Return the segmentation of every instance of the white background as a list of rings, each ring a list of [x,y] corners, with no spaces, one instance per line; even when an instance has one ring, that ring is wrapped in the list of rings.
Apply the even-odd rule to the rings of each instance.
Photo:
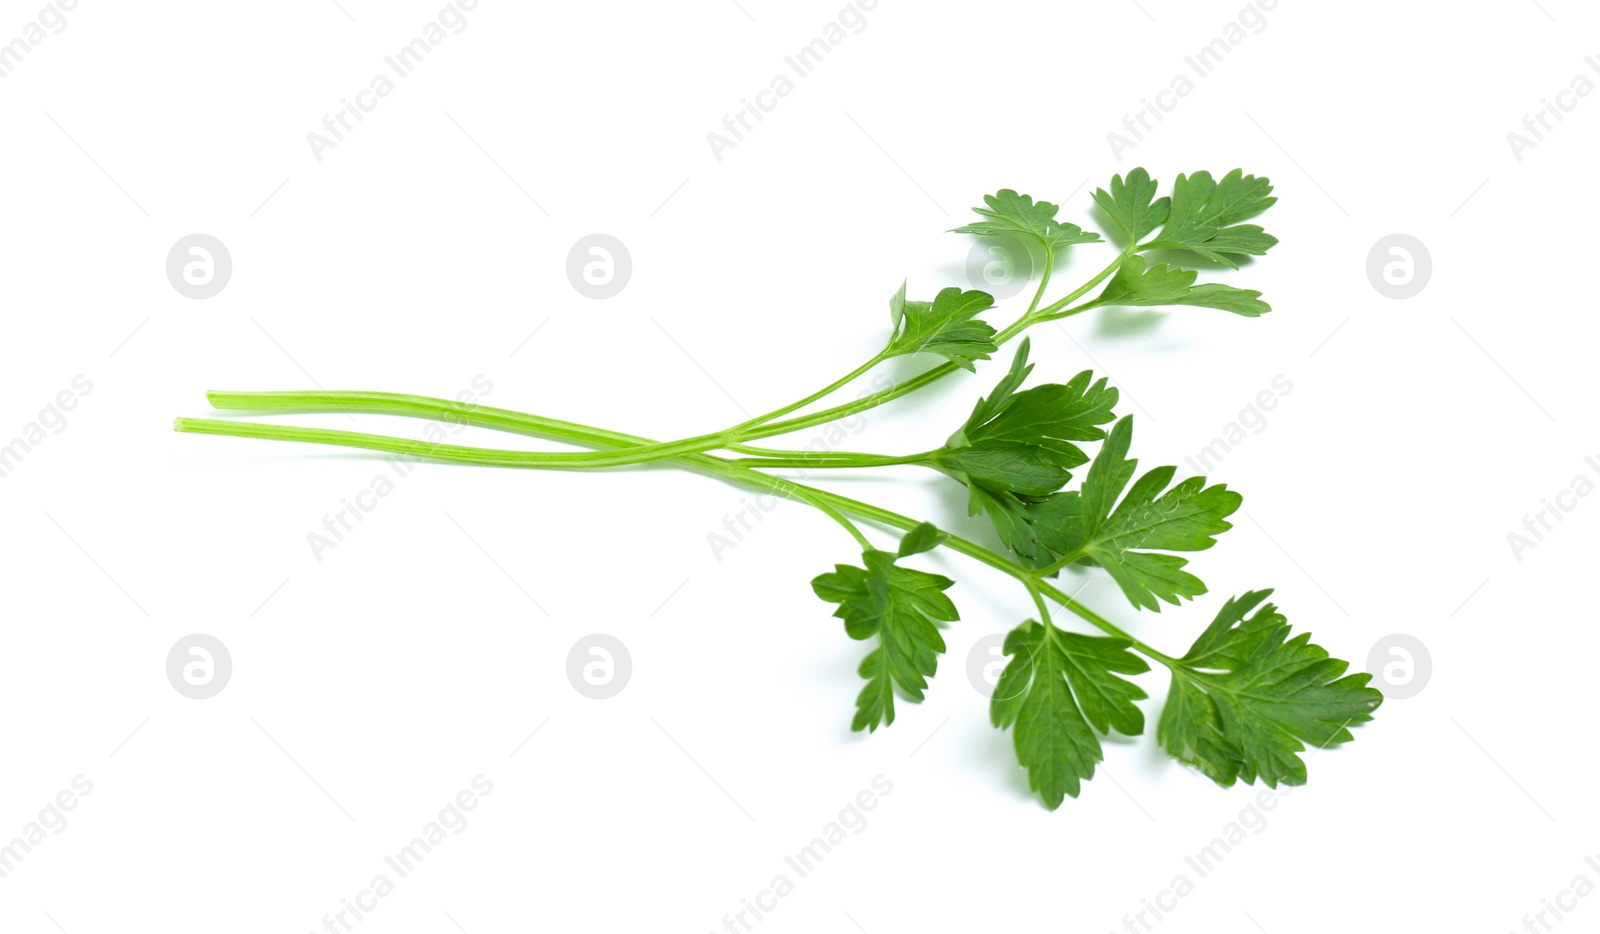
[[[438,13],[439,3],[311,0],[261,7],[85,1],[0,84],[4,280],[0,439],[9,440],[80,373],[94,389],[0,485],[3,583],[0,839],[16,834],[79,773],[94,783],[69,820],[0,881],[0,931],[315,931],[479,773],[495,783],[469,821],[356,927],[361,932],[716,930],[878,774],[894,783],[867,823],[757,925],[758,931],[1117,930],[1253,801],[1258,788],[1219,789],[1140,740],[1111,740],[1102,772],[1055,814],[1041,807],[964,671],[969,647],[1032,612],[1017,586],[952,555],[934,557],[963,613],[927,702],[869,738],[847,732],[860,654],[808,582],[856,549],[825,517],[785,503],[719,562],[706,542],[747,494],[671,468],[556,474],[424,465],[319,563],[305,537],[387,465],[332,449],[172,434],[173,415],[207,415],[204,390],[342,388],[454,395],[480,373],[494,383],[486,402],[668,439],[719,428],[802,395],[871,355],[887,331],[885,298],[907,276],[915,298],[965,280],[968,207],[1001,186],[1064,202],[1061,218],[1089,224],[1089,191],[1141,163],[1157,177],[1237,166],[1272,178],[1282,201],[1261,219],[1282,245],[1223,281],[1264,291],[1276,312],[1256,321],[1204,309],[1098,313],[1033,331],[1038,380],[1095,368],[1121,386],[1147,467],[1196,454],[1280,373],[1294,390],[1211,474],[1246,495],[1236,528],[1192,564],[1212,592],[1184,608],[1140,616],[1099,578],[1082,597],[1155,644],[1180,653],[1228,595],[1270,585],[1289,619],[1359,671],[1379,638],[1405,632],[1432,650],[1433,678],[1414,699],[1388,701],[1352,744],[1312,758],[1309,780],[1160,923],[1159,931],[1510,930],[1571,884],[1600,845],[1593,791],[1594,557],[1600,498],[1587,498],[1519,562],[1505,538],[1600,456],[1593,406],[1595,311],[1589,292],[1600,101],[1587,99],[1518,162],[1505,138],[1597,53],[1594,11],[1572,0],[1473,5],[1284,2],[1138,146],[1116,158],[1105,137],[1240,13],[1239,2],[883,3],[739,145],[714,159],[705,137],[838,15],[839,2],[525,4],[486,0],[336,148],[315,159],[305,137]],[[992,364],[872,416],[850,447],[897,453],[937,444],[1001,372]],[[983,537],[950,481],[911,471],[833,479],[836,487]],[[617,236],[633,255],[633,279],[615,299],[582,298],[564,273],[568,248],[593,231]],[[233,279],[214,299],[185,299],[165,278],[167,250],[196,231],[220,237],[233,255]],[[572,643],[600,631],[627,643],[634,677],[612,701],[580,697],[563,671]],[[168,648],[200,631],[232,650],[233,680],[210,701],[181,697],[164,675]],[[1369,248],[1396,231],[1427,244],[1433,279],[1415,299],[1384,299],[1365,274]],[[418,422],[332,416],[279,420],[418,436]],[[1111,246],[1075,247],[1061,290],[1103,266]],[[21,34],[40,3],[4,0],[0,42]],[[1555,923],[1563,931],[1600,925],[1600,897]],[[1150,673],[1147,718],[1157,716],[1165,679]]]

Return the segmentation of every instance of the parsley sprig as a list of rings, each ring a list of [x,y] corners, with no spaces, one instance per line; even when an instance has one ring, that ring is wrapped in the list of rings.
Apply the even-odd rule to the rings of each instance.
[[[1250,220],[1275,203],[1270,181],[1235,170],[1216,180],[1207,171],[1178,176],[1168,197],[1143,169],[1135,169],[1092,195],[1120,249],[1100,272],[1053,301],[1045,302],[1058,258],[1069,249],[1104,243],[1100,235],[1058,218],[1059,206],[1006,188],[986,197],[963,233],[1021,239],[1044,256],[1037,288],[1025,310],[1003,328],[986,321],[995,299],[982,291],[945,287],[929,300],[912,300],[904,283],[890,299],[890,334],[879,353],[814,393],[718,432],[665,442],[533,414],[421,396],[373,392],[210,392],[215,409],[273,413],[371,413],[441,420],[552,440],[588,450],[536,452],[433,443],[381,435],[245,421],[178,418],[178,431],[343,446],[450,463],[543,469],[586,469],[661,462],[809,505],[840,526],[861,550],[860,563],[841,563],[811,581],[817,597],[833,605],[848,637],[867,643],[851,728],[870,732],[894,724],[898,702],[921,702],[947,648],[942,630],[959,620],[954,579],[912,566],[923,554],[944,548],[1000,571],[1019,583],[1034,609],[1004,640],[1007,661],[989,704],[992,723],[1012,732],[1016,753],[1033,789],[1051,809],[1079,794],[1104,757],[1102,738],[1144,732],[1146,692],[1133,679],[1158,664],[1170,673],[1170,690],[1155,729],[1160,748],[1218,783],[1301,784],[1307,779],[1303,751],[1348,743],[1352,726],[1368,721],[1383,696],[1361,675],[1291,628],[1261,589],[1230,599],[1181,657],[1158,651],[1062,590],[1056,578],[1071,565],[1103,569],[1135,609],[1158,611],[1208,593],[1183,556],[1212,548],[1241,504],[1240,494],[1198,476],[1178,480],[1172,465],[1139,472],[1131,451],[1134,419],[1115,415],[1119,392],[1087,370],[1061,383],[1027,384],[1034,369],[1028,340],[1022,339],[1005,374],[942,445],[912,454],[797,451],[754,444],[876,408],[990,359],[1030,327],[1107,306],[1196,306],[1254,318],[1271,310],[1258,292],[1198,279],[1201,265],[1235,268],[1278,242]],[[789,469],[865,469],[917,465],[965,488],[969,513],[985,516],[995,539],[985,545],[914,518],[783,475]],[[882,391],[801,414],[889,359],[928,354],[941,362]],[[892,550],[875,545],[873,529],[900,534]],[[1053,617],[1052,608],[1094,631],[1081,632]]]

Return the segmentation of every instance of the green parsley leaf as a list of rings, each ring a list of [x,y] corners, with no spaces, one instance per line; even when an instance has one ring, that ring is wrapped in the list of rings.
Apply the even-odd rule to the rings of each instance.
[[[928,679],[935,674],[938,656],[946,647],[939,630],[942,624],[960,619],[955,606],[943,592],[955,583],[949,578],[896,565],[897,554],[870,549],[863,553],[864,567],[837,564],[834,571],[820,575],[812,581],[813,591],[824,601],[840,604],[833,615],[844,620],[847,635],[856,640],[876,639],[877,645],[860,663],[859,674],[867,682],[857,699],[852,731],[872,730],[895,721],[895,688],[914,702],[922,702]],[[901,545],[902,556],[928,545],[929,533],[919,528],[906,536]]]
[[[885,358],[922,352],[934,353],[969,371],[975,371],[974,360],[987,360],[996,349],[994,327],[974,317],[993,306],[993,296],[980,291],[948,287],[939,292],[932,303],[907,300],[905,282],[891,298],[890,305],[895,334],[884,354]]]
[[[1029,497],[1023,497],[1009,491],[992,489],[975,483],[969,485],[968,515],[977,515],[980,511],[987,516],[1004,546],[1009,550],[1022,558],[1026,565],[1040,564],[1048,555],[1041,556],[1027,509],[1036,499]]]
[[[1135,606],[1160,611],[1159,599],[1172,604],[1207,592],[1202,581],[1183,570],[1187,560],[1164,552],[1205,550],[1215,544],[1215,536],[1233,527],[1225,519],[1239,508],[1243,498],[1220,484],[1206,487],[1204,477],[1187,478],[1168,489],[1177,468],[1168,465],[1148,471],[1128,488],[1138,462],[1126,458],[1132,435],[1132,416],[1124,417],[1114,426],[1090,468],[1080,490],[1053,495],[1027,509],[1038,544],[1057,556],[1055,566],[1081,560],[1105,568]]]
[[[1268,787],[1305,784],[1306,764],[1298,755],[1309,743],[1319,750],[1351,741],[1350,725],[1368,722],[1383,698],[1366,673],[1345,675],[1349,663],[1332,657],[1304,633],[1289,639],[1290,625],[1271,603],[1260,605],[1272,591],[1261,589],[1230,600],[1173,670],[1170,695],[1157,726],[1157,741],[1175,758],[1195,767],[1225,788],[1240,780],[1252,785],[1259,777]]]
[[[1064,384],[1044,384],[1009,396],[996,407],[984,399],[966,423],[933,456],[937,466],[980,481],[992,487],[1028,495],[1043,495],[1056,491],[1070,479],[1070,469],[1088,462],[1089,458],[1076,443],[1103,440],[1106,432],[1098,426],[1111,422],[1118,393],[1104,378],[1094,381],[1091,371],[1082,371]]]
[[[1018,392],[1018,388],[1032,368],[1026,363],[1030,344],[1024,339],[1007,376],[990,395],[980,400],[964,425],[940,448],[921,461],[969,486],[969,514],[988,513],[1006,545],[1026,557],[1034,554],[1023,508],[1034,499],[1059,490],[1071,477],[1071,470],[1089,461],[1078,443],[1102,440],[1106,432],[1098,426],[1111,422],[1118,392],[1103,378],[1095,382],[1090,371],[1081,372],[1064,384],[1045,384]]]
[[[1011,728],[1019,762],[1028,770],[1030,786],[1053,811],[1069,796],[1078,797],[1082,780],[1090,778],[1103,755],[1097,732],[1115,731],[1131,736],[1143,732],[1144,715],[1134,702],[1148,696],[1135,684],[1117,675],[1145,673],[1150,666],[1129,650],[1131,644],[1125,640],[1066,632],[1030,619],[1008,633],[1003,650],[1011,658],[1001,675],[991,700],[991,720],[998,729]]]
[[[1002,189],[995,194],[983,196],[986,206],[972,209],[987,220],[958,227],[954,231],[987,236],[1015,235],[1029,238],[1053,255],[1071,244],[1095,242],[1101,239],[1097,233],[1086,232],[1076,225],[1054,220],[1060,207],[1045,201],[1034,202],[1031,196],[1019,194],[1011,189]]]
[[[1260,300],[1261,291],[1240,289],[1223,284],[1208,283],[1194,286],[1179,304],[1212,308],[1231,312],[1246,317],[1258,317],[1273,310],[1269,304]]]
[[[1188,305],[1214,308],[1228,311],[1248,317],[1257,317],[1272,310],[1270,305],[1259,300],[1260,291],[1240,289],[1221,284],[1193,285],[1198,272],[1159,264],[1147,267],[1144,259],[1136,254],[1125,259],[1099,296],[1077,309],[1099,306],[1149,306]]]
[[[904,535],[897,553],[899,557],[907,557],[912,555],[929,551],[941,544],[946,535],[931,523],[923,522]]]
[[[1031,373],[1034,367],[1028,361],[1031,339],[1025,337],[1021,342],[1006,375],[988,397],[981,398],[969,419],[969,423],[975,421],[986,421],[996,415],[1005,406]]]
[[[1105,377],[1094,382],[1092,372],[1084,370],[1064,384],[1043,384],[1017,393],[1009,377],[990,396],[980,400],[966,422],[947,442],[947,448],[974,447],[990,443],[1007,443],[1043,446],[1071,459],[1074,466],[1087,462],[1088,458],[1072,441],[1089,442],[1104,439],[1105,431],[1098,426],[1113,421],[1112,409],[1118,398],[1118,390],[1108,387]],[[1029,344],[1025,339],[1014,360],[1012,374],[1018,371],[1017,362],[1026,360]]]
[[[1166,197],[1155,199],[1158,184],[1150,178],[1146,170],[1141,167],[1130,171],[1125,182],[1120,175],[1112,177],[1109,192],[1098,188],[1092,197],[1122,232],[1130,243],[1135,243],[1166,221],[1171,205],[1170,199]]]
[[[987,514],[1005,546],[1015,553],[1031,558],[1036,552],[1029,523],[1025,511],[1026,503],[1008,490],[1001,488],[990,491],[984,484],[970,482],[964,471],[956,479],[966,482],[969,488],[969,515]],[[980,399],[968,421],[981,423],[993,418],[1001,412],[1034,368],[1027,360],[1031,341],[1024,337],[1006,375],[989,396]]]
[[[1122,263],[1103,291],[1091,304],[1129,306],[1165,305],[1179,303],[1187,296],[1197,275],[1196,271],[1174,268],[1162,263],[1147,267],[1143,258],[1137,255],[1130,255]]]
[[[1272,187],[1269,179],[1244,175],[1236,169],[1226,175],[1220,183],[1214,181],[1209,172],[1201,171],[1189,176],[1179,175],[1174,184],[1169,216],[1158,237],[1141,248],[1187,250],[1207,259],[1236,268],[1236,256],[1263,254],[1279,241],[1256,225],[1243,225],[1237,223],[1260,213],[1277,201],[1270,194]]]

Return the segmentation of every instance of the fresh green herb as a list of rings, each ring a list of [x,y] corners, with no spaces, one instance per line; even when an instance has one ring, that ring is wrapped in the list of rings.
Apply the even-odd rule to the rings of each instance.
[[[1237,169],[1226,175],[1220,183],[1213,181],[1209,172],[1198,172],[1189,176],[1179,175],[1175,182],[1169,213],[1159,236],[1147,246],[1151,249],[1188,250],[1206,259],[1236,268],[1238,256],[1265,254],[1278,241],[1257,225],[1244,225],[1237,222],[1257,215],[1276,202],[1267,179],[1244,175]]]
[[[959,618],[953,602],[943,593],[956,583],[948,578],[896,565],[895,560],[936,547],[940,534],[931,524],[924,523],[905,535],[897,555],[868,548],[863,554],[865,568],[837,564],[834,572],[818,576],[811,583],[816,594],[825,601],[840,604],[834,615],[844,620],[846,633],[855,640],[876,640],[876,647],[863,659],[858,672],[868,682],[859,695],[852,730],[872,730],[894,722],[894,688],[898,688],[910,701],[920,702],[937,665],[937,658],[946,648],[938,627]]]
[[[1271,310],[1267,304],[1259,300],[1261,292],[1241,289],[1218,283],[1193,284],[1198,275],[1197,271],[1171,268],[1165,263],[1146,268],[1143,257],[1130,256],[1098,297],[1084,307],[1098,305],[1141,306],[1186,305],[1215,308],[1250,317],[1256,317]]]
[[[1367,684],[1369,674],[1345,675],[1348,665],[1310,642],[1308,633],[1289,639],[1290,625],[1271,603],[1261,604],[1271,590],[1250,592],[1228,602],[1186,655],[1172,664],[1171,692],[1157,729],[1158,741],[1176,758],[1193,765],[1225,787],[1239,779],[1252,784],[1259,777],[1267,786],[1304,784],[1306,765],[1297,756],[1308,742],[1318,749],[1350,741],[1349,726],[1369,721],[1382,696]]]
[[[1278,242],[1249,220],[1274,204],[1269,181],[1234,170],[1216,182],[1207,171],[1178,176],[1170,197],[1140,168],[1092,195],[1123,248],[1100,272],[1054,301],[1044,303],[1056,261],[1070,247],[1103,242],[1099,235],[1058,219],[1059,206],[1005,189],[987,197],[964,233],[1020,239],[1045,255],[1037,290],[1021,315],[1001,329],[981,318],[995,303],[986,292],[947,287],[928,301],[909,300],[904,284],[890,299],[891,333],[882,350],[854,370],[804,398],[716,433],[665,442],[526,413],[409,395],[368,392],[210,392],[214,408],[258,411],[373,413],[438,419],[559,441],[586,451],[531,452],[428,443],[378,435],[248,422],[179,418],[179,431],[338,445],[455,463],[545,469],[587,469],[658,461],[804,503],[839,525],[862,550],[861,564],[839,564],[811,582],[852,639],[868,642],[851,728],[870,732],[896,721],[896,701],[921,702],[946,648],[942,630],[959,620],[950,578],[909,565],[927,554],[948,550],[1003,572],[1021,584],[1035,611],[1005,638],[1006,665],[989,702],[994,726],[1009,730],[1032,788],[1052,810],[1079,792],[1103,758],[1102,736],[1143,733],[1145,691],[1132,680],[1156,663],[1170,671],[1171,689],[1155,730],[1160,747],[1219,783],[1301,784],[1307,777],[1303,751],[1341,745],[1383,700],[1369,680],[1289,628],[1261,590],[1231,599],[1181,658],[1162,653],[1066,593],[1055,581],[1070,565],[1104,569],[1134,608],[1155,611],[1208,592],[1181,555],[1210,549],[1242,502],[1239,494],[1199,476],[1177,480],[1172,465],[1135,473],[1132,417],[1115,418],[1118,391],[1087,370],[1066,381],[1023,388],[1034,368],[1022,339],[1006,374],[939,448],[907,455],[770,449],[752,444],[878,407],[976,365],[1032,326],[1108,306],[1196,306],[1253,318],[1270,311],[1258,292],[1215,282],[1196,284],[1195,260],[1234,268]],[[986,517],[994,532],[992,547],[883,508],[778,475],[787,468],[867,469],[893,465],[920,465],[966,487],[969,513]],[[929,354],[942,362],[883,391],[802,414],[887,359]],[[903,533],[895,551],[880,550],[863,527]],[[1099,632],[1075,632],[1052,619],[1052,604]],[[1151,251],[1161,251],[1166,262],[1146,263]]]
[[[996,349],[994,327],[974,317],[994,305],[992,295],[979,291],[964,291],[953,286],[941,290],[932,303],[905,300],[906,286],[903,282],[901,288],[891,299],[891,318],[896,330],[895,336],[881,356],[885,358],[922,352],[934,353],[969,371],[975,370],[974,360],[987,360]]]
[[[986,236],[1011,234],[1026,237],[1036,242],[1049,254],[1053,255],[1072,244],[1096,242],[1101,239],[1098,234],[1084,231],[1076,225],[1057,221],[1055,217],[1059,210],[1057,205],[1042,201],[1035,203],[1029,195],[1020,195],[1012,189],[1003,189],[995,194],[984,196],[986,207],[973,209],[988,220],[959,227],[955,231]]]
[[[1135,244],[1166,221],[1172,200],[1168,197],[1154,198],[1159,186],[1149,176],[1145,169],[1141,167],[1130,171],[1125,182],[1121,176],[1114,176],[1107,190],[1098,188],[1092,197],[1111,219],[1130,245]]]
[[[1145,716],[1134,702],[1148,697],[1140,687],[1118,675],[1148,672],[1148,664],[1130,651],[1132,643],[1124,639],[1067,632],[1030,618],[1007,635],[1003,650],[1012,657],[998,681],[991,703],[991,720],[997,728],[1012,728],[1018,759],[1029,771],[1030,785],[1053,810],[1068,796],[1077,797],[1082,780],[1090,778],[1103,755],[1098,735],[1112,729],[1129,736],[1142,734]]]
[[[1102,378],[1091,385],[1092,373],[1083,371],[1066,384],[1048,384],[1016,392],[1033,368],[1027,361],[1029,343],[1024,339],[1004,380],[978,404],[965,424],[939,449],[929,453],[921,463],[935,468],[968,485],[970,514],[987,513],[1006,547],[1030,561],[1037,552],[1026,515],[1028,507],[1067,484],[1072,470],[1089,459],[1076,442],[1097,441],[1106,435],[1098,426],[1110,421],[1118,393]]]
[[[1053,494],[1027,509],[1035,538],[1056,560],[1044,569],[1051,572],[1077,560],[1103,567],[1135,606],[1159,611],[1158,598],[1172,604],[1207,592],[1199,579],[1183,570],[1187,560],[1158,552],[1206,550],[1215,544],[1215,536],[1232,528],[1226,518],[1238,509],[1243,498],[1220,484],[1206,487],[1204,477],[1191,477],[1168,489],[1177,468],[1168,465],[1148,471],[1128,488],[1138,462],[1126,458],[1132,435],[1133,416],[1126,416],[1118,422],[1099,451],[1080,489]]]

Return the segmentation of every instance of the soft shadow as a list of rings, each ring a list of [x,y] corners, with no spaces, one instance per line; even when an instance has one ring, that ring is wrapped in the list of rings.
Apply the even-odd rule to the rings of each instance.
[[[984,730],[983,739],[977,740],[984,763],[994,766],[994,770],[1003,774],[1007,785],[1018,799],[1039,801],[1030,787],[1026,769],[1018,762],[1015,750],[1012,730]]]
[[[1158,329],[1171,312],[1155,309],[1115,307],[1099,308],[1099,314],[1095,315],[1095,325],[1093,333],[1096,337],[1115,338],[1138,337],[1146,336]]]
[[[1177,267],[1192,269],[1204,272],[1220,272],[1233,271],[1235,267],[1227,264],[1210,260],[1185,250],[1156,249],[1142,252],[1148,267],[1162,263]],[[1239,270],[1248,269],[1255,261],[1255,257],[1244,255],[1232,256]]]
[[[1121,228],[1101,206],[1090,197],[1089,215],[1096,225],[1101,236],[1120,250],[1124,249],[1129,245],[1122,235]]]

